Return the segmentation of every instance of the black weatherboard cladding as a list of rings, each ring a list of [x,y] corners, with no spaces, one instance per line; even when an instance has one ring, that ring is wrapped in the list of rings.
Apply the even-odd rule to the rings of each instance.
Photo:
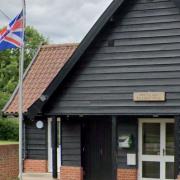
[[[39,130],[36,126],[36,121],[32,121],[28,120],[25,123],[25,135],[26,133],[25,146],[26,151],[25,155],[26,159],[34,159],[43,160],[47,160],[48,149],[47,146],[47,123],[48,122],[44,121],[44,128],[40,129]]]
[[[77,119],[72,119],[72,118],[68,120],[67,119],[63,119],[61,122],[61,136],[62,154],[62,165],[65,166],[75,166],[80,167],[81,165],[81,122],[76,118]]]
[[[177,6],[178,7],[180,8],[180,1],[178,0],[173,0]]]
[[[130,148],[119,148],[118,146],[117,155],[117,164],[118,168],[137,168],[137,163],[136,161],[136,165],[131,166],[127,165],[127,154],[137,154],[138,144],[138,122],[136,118],[132,116],[133,117],[121,117],[121,116],[117,118],[117,143],[118,141],[118,137],[121,136],[126,135],[130,135],[132,138],[132,144]]]
[[[180,95],[179,91],[180,87],[180,11],[172,0],[138,0],[136,1],[130,1],[119,9],[109,23],[107,24],[81,58],[72,71],[66,78],[61,86],[53,96],[48,104],[48,109],[44,109],[46,113],[55,114],[142,114],[176,114],[180,112]],[[139,92],[141,91],[161,91],[166,92],[166,102],[133,102],[133,92]],[[108,42],[113,40],[113,44]]]

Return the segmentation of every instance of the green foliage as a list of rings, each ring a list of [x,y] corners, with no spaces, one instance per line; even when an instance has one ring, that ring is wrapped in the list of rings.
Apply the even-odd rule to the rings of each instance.
[[[6,103],[17,85],[18,81],[19,67],[19,57],[20,53],[19,49],[10,49],[12,50],[0,51],[0,110],[4,107],[5,103]],[[36,52],[39,45],[41,44],[45,44],[49,41],[46,38],[35,29],[32,27],[28,26],[25,31],[25,55],[24,70],[28,65],[33,58]],[[18,139],[18,121],[14,119],[3,119],[1,116],[1,110],[0,113],[0,139],[3,140],[12,140],[17,141]]]
[[[13,91],[17,85],[18,81],[19,57],[19,49],[10,49],[12,50],[1,51],[0,54],[0,110],[1,110],[9,98]],[[27,68],[28,65],[32,59],[36,52],[38,47],[41,43],[43,44],[47,44],[48,40],[41,34],[35,29],[33,27],[27,26],[25,32],[25,57],[24,68]]]
[[[25,42],[26,46],[25,51],[25,66],[26,68],[32,59],[37,50],[37,48],[42,42],[42,44],[46,44],[48,43],[48,39],[47,39],[34,28],[30,26],[28,26],[26,27],[25,36]]]
[[[7,102],[10,95],[9,93],[4,92],[0,92],[0,107],[3,107],[6,102]]]
[[[16,119],[1,119],[0,122],[0,139],[3,140],[9,140],[18,141],[18,132],[19,130],[18,125],[19,127],[18,122],[18,120]]]

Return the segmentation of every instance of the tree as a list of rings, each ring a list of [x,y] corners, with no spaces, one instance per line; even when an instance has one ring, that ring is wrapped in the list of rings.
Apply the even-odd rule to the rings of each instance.
[[[46,44],[48,43],[48,39],[46,38],[35,29],[32,27],[28,26],[26,29],[25,34],[25,42],[26,46],[25,51],[25,68],[26,68],[32,59],[37,50],[38,46],[41,44]]]
[[[7,101],[9,97],[10,96],[17,85],[18,81],[19,53],[19,49],[11,49],[9,50],[8,50],[0,52],[0,109],[2,109],[4,105]],[[30,26],[27,26],[25,32],[25,60],[24,64],[25,64],[24,68],[25,70],[32,59],[36,52],[39,45],[42,44],[46,44],[48,43],[48,39],[46,38],[41,34],[34,28]]]

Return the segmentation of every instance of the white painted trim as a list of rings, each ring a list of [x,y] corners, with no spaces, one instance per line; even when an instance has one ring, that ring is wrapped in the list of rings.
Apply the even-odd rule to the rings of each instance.
[[[174,123],[175,121],[174,119],[170,118],[139,118],[138,121],[138,144],[138,162],[139,166],[138,173],[138,180],[165,180],[165,163],[168,162],[174,162],[174,156],[164,156],[163,153],[163,149],[165,149],[166,143],[165,145],[166,139],[166,123]],[[143,123],[160,123],[160,155],[143,155],[142,152],[142,128]],[[143,159],[145,161],[149,161],[160,162],[160,179],[144,178],[142,178],[142,163]]]
[[[48,172],[52,172],[52,154],[51,139],[51,126],[52,118],[48,118]],[[57,156],[58,168],[58,172],[60,172],[61,160],[61,147],[60,145],[57,149]],[[57,122],[60,123],[61,121],[61,119],[59,118],[57,118]],[[59,127],[59,124],[58,125]]]
[[[158,180],[160,179],[153,178],[149,179],[151,178],[142,178],[142,180]]]
[[[52,170],[52,158],[51,143],[51,126],[52,118],[48,118],[48,172],[51,172]]]
[[[58,152],[57,156],[58,160],[58,172],[60,172],[61,162],[61,145],[57,144],[59,145],[57,149],[57,154]],[[57,118],[58,128],[60,128],[58,132],[59,133],[58,136],[59,136],[58,139],[59,137],[61,142],[61,118],[59,117]]]
[[[168,123],[173,123],[176,121],[172,118],[139,118],[139,120],[138,118],[139,122],[144,123],[149,123],[147,122],[152,123],[161,123],[162,121],[167,123],[170,122]]]

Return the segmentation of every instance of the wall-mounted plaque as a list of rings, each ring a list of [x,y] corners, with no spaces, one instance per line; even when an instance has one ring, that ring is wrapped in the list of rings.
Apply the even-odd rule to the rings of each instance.
[[[133,96],[133,100],[136,102],[151,101],[149,102],[157,101],[155,102],[161,101],[165,101],[166,99],[166,97],[165,92],[134,92]]]

